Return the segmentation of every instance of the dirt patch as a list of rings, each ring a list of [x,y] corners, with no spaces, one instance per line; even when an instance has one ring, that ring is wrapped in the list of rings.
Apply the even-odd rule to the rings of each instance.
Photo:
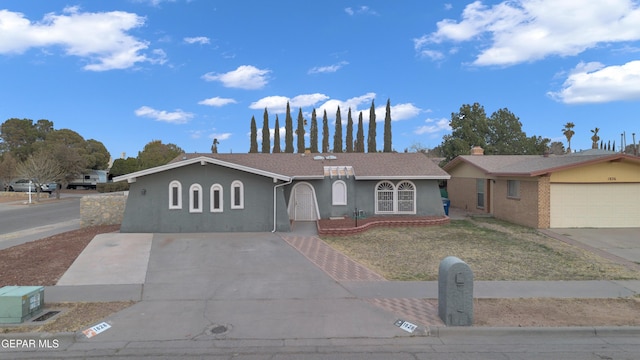
[[[119,224],[83,228],[15,246],[0,251],[0,287],[9,285],[32,286],[53,286],[67,270],[90,241],[98,234],[119,231]]]
[[[591,326],[640,326],[640,298],[621,298],[619,299],[474,299],[474,326],[484,326],[535,327]]]
[[[58,317],[47,323],[41,326],[33,325],[15,325],[0,327],[0,333],[46,332],[52,333],[61,332],[74,332],[83,330],[94,325],[111,314],[122,310],[136,303],[128,300],[127,302],[92,302],[70,303],[47,303],[44,313],[49,309],[63,310]]]

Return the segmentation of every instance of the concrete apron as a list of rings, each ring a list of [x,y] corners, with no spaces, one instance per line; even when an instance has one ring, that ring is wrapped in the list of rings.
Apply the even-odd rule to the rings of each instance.
[[[264,340],[338,338],[388,338],[411,335],[394,325],[396,317],[392,314],[357,298],[290,246],[276,234],[262,233],[226,234],[155,234],[153,238],[142,294],[142,301],[106,319],[113,327],[90,340],[80,338],[79,342],[93,342],[213,339],[260,339]]]

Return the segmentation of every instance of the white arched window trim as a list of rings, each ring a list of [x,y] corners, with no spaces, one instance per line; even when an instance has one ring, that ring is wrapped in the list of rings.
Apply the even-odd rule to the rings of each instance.
[[[341,180],[336,180],[332,185],[332,205],[347,205],[347,186],[345,182]]]
[[[189,211],[192,213],[201,213],[203,210],[202,198],[203,200],[202,191],[202,186],[196,183],[191,185],[189,189]]]
[[[234,180],[231,185],[231,209],[244,209],[244,190],[243,183],[239,180]]]
[[[223,212],[224,205],[223,202],[223,189],[221,185],[219,184],[215,184],[211,186],[210,191],[210,211],[213,212]],[[218,204],[215,203],[215,193],[218,192]]]
[[[182,209],[182,186],[180,182],[176,180],[170,182],[168,190],[169,196],[169,209]]]
[[[381,181],[376,185],[375,190],[375,214],[391,214],[395,213],[396,209],[396,205],[395,186],[391,182],[387,181]]]
[[[397,198],[396,212],[400,214],[416,214],[416,187],[414,183],[405,180],[397,184],[396,189],[396,200]]]
[[[403,180],[398,183],[397,186],[389,181],[382,181],[375,185],[375,214],[416,214],[416,187],[414,183],[407,180]]]

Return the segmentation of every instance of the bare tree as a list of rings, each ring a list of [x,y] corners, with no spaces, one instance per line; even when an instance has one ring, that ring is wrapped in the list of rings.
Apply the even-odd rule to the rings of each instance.
[[[37,194],[37,200],[39,200],[42,186],[53,182],[57,183],[63,180],[65,176],[65,172],[63,168],[53,156],[43,151],[39,151],[28,158],[17,166],[17,173],[20,177],[31,180],[35,187]],[[59,197],[59,193],[56,188],[56,196]]]
[[[5,190],[5,186],[9,184],[16,176],[16,172],[17,162],[14,158],[10,153],[6,152],[0,158],[0,191]]]

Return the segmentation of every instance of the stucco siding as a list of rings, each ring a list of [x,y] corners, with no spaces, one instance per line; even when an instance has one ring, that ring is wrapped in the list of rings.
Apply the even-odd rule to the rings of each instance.
[[[271,231],[273,227],[273,187],[276,185],[271,178],[210,164],[203,165],[193,164],[188,166],[138,178],[136,182],[130,184],[130,189],[121,230],[123,232],[221,232],[244,231]],[[278,213],[276,231],[289,231],[289,225],[283,191],[278,188],[277,207]],[[189,197],[189,189],[192,184],[199,184],[202,188],[202,212],[197,213],[190,212]],[[169,209],[169,184],[173,181],[179,181],[181,185],[182,209]],[[223,211],[212,213],[210,209],[210,189],[213,184],[221,184]],[[244,195],[244,209],[232,209],[232,182],[239,179],[243,185]]]

